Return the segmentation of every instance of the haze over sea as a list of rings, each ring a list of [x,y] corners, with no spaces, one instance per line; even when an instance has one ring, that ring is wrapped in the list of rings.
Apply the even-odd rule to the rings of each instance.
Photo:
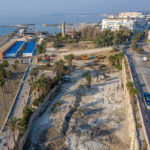
[[[24,18],[26,17],[20,18],[0,18],[1,22],[0,23],[1,26],[4,25],[9,25],[26,24],[35,24],[35,28],[32,30],[37,31],[47,31],[52,34],[59,32],[60,32],[60,29],[57,27],[42,27],[43,24],[61,24],[62,20],[63,20],[67,23],[81,23],[85,22],[86,23],[90,23],[101,22],[102,18],[100,15],[77,15],[71,14],[73,15],[48,15],[37,17],[32,17]],[[0,27],[0,35],[7,35],[14,31],[17,28],[12,27]]]

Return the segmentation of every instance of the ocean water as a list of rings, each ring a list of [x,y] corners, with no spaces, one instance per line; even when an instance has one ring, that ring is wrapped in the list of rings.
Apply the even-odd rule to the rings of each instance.
[[[41,25],[46,24],[61,24],[62,20],[64,20],[66,24],[67,23],[83,23],[81,22],[90,23],[101,22],[102,18],[104,18],[99,15],[44,15],[46,16],[33,17],[29,17],[11,18],[0,18],[1,21],[0,26],[3,25],[9,25],[26,24],[35,24],[33,31],[47,31],[52,34],[59,32],[60,32],[60,29],[57,27],[44,27]],[[9,34],[15,30],[17,28],[11,27],[0,27],[0,35],[5,35]]]

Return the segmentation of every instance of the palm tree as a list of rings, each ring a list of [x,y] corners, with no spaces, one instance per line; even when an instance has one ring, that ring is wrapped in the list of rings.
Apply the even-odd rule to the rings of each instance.
[[[16,71],[18,67],[18,65],[17,64],[13,64],[13,69]]]
[[[5,78],[6,76],[6,71],[3,65],[4,64],[0,64],[0,76],[1,78]]]
[[[62,77],[64,74],[65,70],[64,65],[64,61],[63,60],[59,60],[55,62],[53,68],[54,73],[56,73],[56,75]]]
[[[14,117],[14,118],[9,119],[8,122],[8,126],[9,130],[13,133],[12,134],[15,146],[13,147],[16,147],[17,142],[15,138],[15,133],[18,129],[18,124],[17,126],[18,122],[18,119]]]
[[[38,77],[39,71],[36,69],[38,68],[33,68],[31,71],[30,75],[34,77],[36,81],[36,79],[37,75]]]
[[[24,60],[23,59],[21,60],[20,61],[22,65],[22,71],[23,69],[23,64]]]
[[[4,68],[5,67],[8,67],[9,65],[8,61],[7,60],[3,60],[2,64]]]
[[[4,100],[3,99],[5,110],[7,113],[7,108],[5,98],[4,88],[5,82],[4,78],[0,78],[0,85],[2,92]]]
[[[10,86],[10,87],[12,90],[12,97],[13,95],[13,89],[11,84],[11,80],[10,79],[11,79],[12,75],[12,73],[9,69],[6,73],[6,76],[7,82]],[[10,84],[9,81],[9,79],[10,80]]]
[[[91,77],[92,76],[88,74],[86,77],[87,85],[88,88],[90,88],[92,79]]]
[[[46,95],[50,88],[50,79],[49,78],[45,76],[42,76],[32,84],[32,89],[37,91],[38,92],[38,96],[39,98],[41,94],[43,98],[44,99]]]
[[[110,55],[112,56],[108,56],[110,57],[108,58],[110,63],[112,63],[110,64],[114,66],[116,62],[116,59],[114,55]]]
[[[73,54],[68,54],[70,55],[65,56],[66,61],[67,59],[68,67],[71,68],[72,66],[72,62],[75,57]]]

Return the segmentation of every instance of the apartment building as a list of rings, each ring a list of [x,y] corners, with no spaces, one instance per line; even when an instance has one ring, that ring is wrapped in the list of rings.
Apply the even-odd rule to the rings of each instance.
[[[148,20],[141,16],[143,14],[134,12],[130,13],[126,12],[124,13],[119,13],[118,17],[110,17],[102,20],[102,30],[107,29],[109,29],[113,31],[119,30],[121,26],[125,28],[133,31],[134,32],[142,32],[143,30],[147,30],[148,28]]]

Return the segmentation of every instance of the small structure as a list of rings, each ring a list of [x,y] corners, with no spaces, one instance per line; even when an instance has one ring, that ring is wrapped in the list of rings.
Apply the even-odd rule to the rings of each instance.
[[[65,37],[65,23],[66,22],[62,21],[62,37]]]
[[[35,50],[35,48],[36,42],[30,41],[27,45],[25,51],[23,53],[23,57],[32,57]]]

